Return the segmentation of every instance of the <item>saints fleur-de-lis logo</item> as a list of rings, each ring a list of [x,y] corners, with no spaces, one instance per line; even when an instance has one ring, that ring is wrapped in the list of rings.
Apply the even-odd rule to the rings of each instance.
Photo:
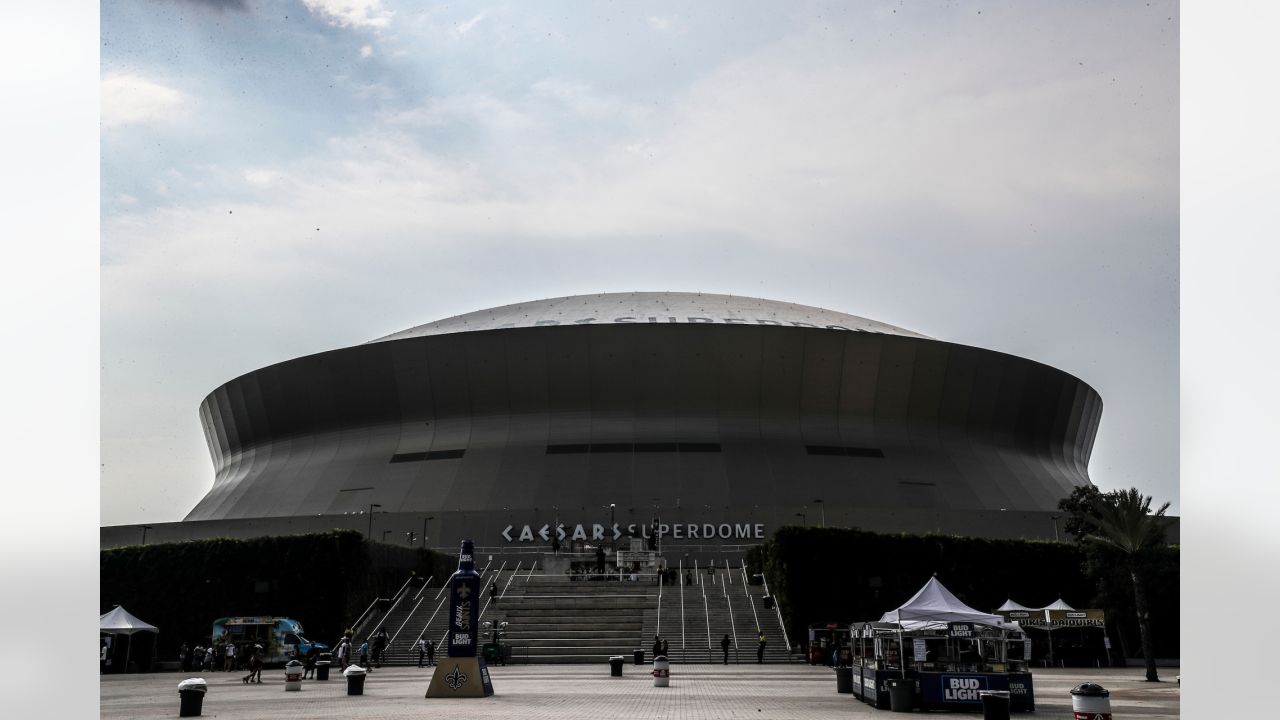
[[[463,600],[468,599],[471,592],[469,586],[464,585],[459,587],[457,593],[459,598]]]
[[[454,669],[446,676],[445,681],[451,690],[457,691],[461,687],[467,682],[468,676],[460,670],[460,666],[455,665]]]

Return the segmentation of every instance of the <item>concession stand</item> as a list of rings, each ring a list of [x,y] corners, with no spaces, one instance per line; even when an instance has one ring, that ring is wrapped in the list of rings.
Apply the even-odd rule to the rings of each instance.
[[[885,613],[878,621],[856,623],[852,628],[854,696],[876,707],[898,709],[898,699],[891,703],[891,685],[911,685],[910,706],[925,710],[982,711],[982,693],[992,691],[1007,692],[1011,711],[1035,711],[1032,680],[1026,660],[1027,644],[1022,628],[998,615],[980,612],[961,602],[934,577],[901,607]]]
[[[1079,667],[1110,665],[1110,640],[1106,633],[1105,612],[1100,609],[1075,609],[1059,599],[1050,605],[1040,608],[1027,608],[1010,599],[994,612],[1026,630],[1044,631],[1046,640],[1035,657],[1046,666]],[[1034,659],[1028,652],[1028,662]]]

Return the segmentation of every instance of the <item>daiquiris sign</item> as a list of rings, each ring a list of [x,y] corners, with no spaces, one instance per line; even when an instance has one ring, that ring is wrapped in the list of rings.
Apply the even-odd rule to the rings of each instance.
[[[654,533],[659,538],[682,540],[765,540],[764,523],[659,523],[655,526],[634,523],[623,525],[616,523],[609,525],[595,523],[589,524],[577,523],[507,525],[500,534],[507,543],[550,542],[553,535],[561,541],[618,539],[624,536],[649,538]]]

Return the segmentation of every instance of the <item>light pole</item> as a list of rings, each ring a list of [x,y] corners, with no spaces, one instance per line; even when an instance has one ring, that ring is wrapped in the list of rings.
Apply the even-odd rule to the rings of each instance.
[[[423,547],[426,548],[428,539],[427,530],[429,521],[434,519],[434,516],[428,516],[423,519],[423,529],[422,533]]]
[[[1053,523],[1054,537],[1055,542],[1059,541],[1058,527],[1057,522],[1062,516],[1060,515],[1051,515],[1051,519]]]
[[[148,530],[153,529],[153,526],[147,525],[141,525],[142,533],[142,545],[146,545],[146,538]]]
[[[382,505],[375,503],[369,503],[369,513],[368,524],[367,539],[372,540],[372,534],[373,512],[374,508],[378,508]]]
[[[616,508],[616,504],[611,502],[609,506],[610,510],[610,528],[609,530],[612,534],[613,529],[616,524],[615,512]],[[611,545],[616,553],[616,536],[611,541]]]
[[[823,499],[815,499],[814,501],[819,507],[821,511],[821,527],[825,529],[825,508],[823,505]]]

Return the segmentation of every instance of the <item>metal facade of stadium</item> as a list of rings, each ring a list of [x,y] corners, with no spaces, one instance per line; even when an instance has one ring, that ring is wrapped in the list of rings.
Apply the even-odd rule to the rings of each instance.
[[[822,309],[745,297],[676,293],[620,293],[541,300],[456,316],[355,346],[294,359],[245,374],[212,391],[198,410],[216,470],[213,487],[181,524],[239,525],[277,531],[342,525],[364,530],[363,514],[376,509],[382,534],[426,531],[443,547],[468,534],[485,546],[544,544],[551,533],[591,541],[646,529],[658,517],[668,543],[758,543],[780,525],[800,523],[1001,536],[1046,534],[1057,501],[1088,481],[1087,467],[1103,404],[1087,383],[1046,365],[1010,355],[936,340],[894,326]]]

